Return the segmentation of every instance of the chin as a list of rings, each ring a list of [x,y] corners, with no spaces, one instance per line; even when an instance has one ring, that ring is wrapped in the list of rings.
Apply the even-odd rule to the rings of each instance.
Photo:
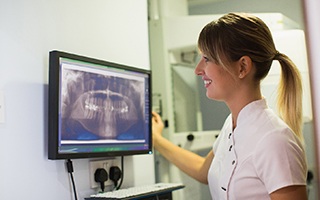
[[[207,92],[206,94],[207,98],[212,100],[219,101],[223,101],[223,99],[217,95],[215,94],[209,93]]]

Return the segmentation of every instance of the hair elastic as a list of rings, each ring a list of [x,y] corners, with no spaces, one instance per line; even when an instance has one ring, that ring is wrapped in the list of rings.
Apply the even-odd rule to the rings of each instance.
[[[273,60],[279,60],[280,54],[282,54],[278,51],[277,50],[274,56]]]

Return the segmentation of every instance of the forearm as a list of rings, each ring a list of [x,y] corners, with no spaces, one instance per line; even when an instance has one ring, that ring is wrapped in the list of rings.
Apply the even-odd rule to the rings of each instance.
[[[160,152],[162,156],[172,163],[188,175],[197,180],[200,182],[207,184],[207,175],[211,160],[209,164],[209,162],[206,158],[202,157],[197,154],[184,149],[174,144],[165,138],[160,136],[154,146],[156,150]]]

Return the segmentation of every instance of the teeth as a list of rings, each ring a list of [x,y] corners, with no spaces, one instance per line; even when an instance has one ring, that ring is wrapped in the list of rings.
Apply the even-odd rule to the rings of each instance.
[[[204,84],[206,85],[211,83],[213,81],[209,80],[204,80]]]
[[[119,93],[107,93],[99,91],[94,92],[88,92],[81,95],[74,104],[74,107],[71,114],[71,118],[82,124],[83,127],[88,131],[101,137],[101,138],[112,139],[116,138],[117,135],[126,131],[136,123],[138,119],[138,111],[134,105],[133,100]]]

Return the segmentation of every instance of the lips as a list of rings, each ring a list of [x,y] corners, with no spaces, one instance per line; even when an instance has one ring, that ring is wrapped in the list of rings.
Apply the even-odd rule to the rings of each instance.
[[[204,82],[204,84],[206,88],[209,87],[209,86],[212,82],[212,80],[203,80]]]

